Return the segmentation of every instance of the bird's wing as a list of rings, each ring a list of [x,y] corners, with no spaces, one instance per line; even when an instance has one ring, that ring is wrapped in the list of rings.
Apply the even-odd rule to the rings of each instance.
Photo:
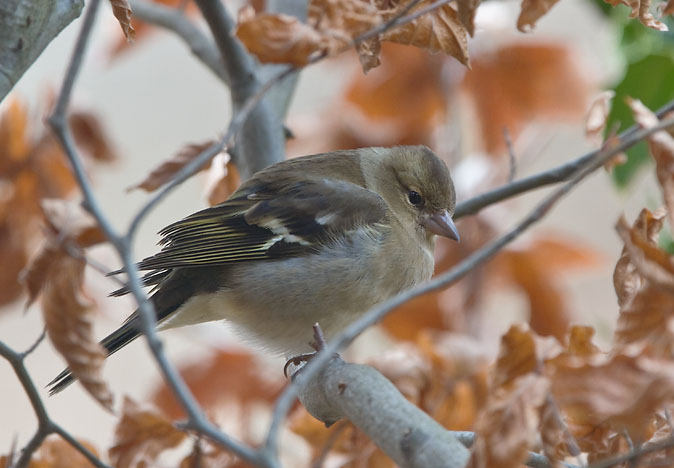
[[[271,180],[250,184],[223,203],[196,213],[163,229],[160,233],[163,237],[160,243],[163,247],[159,253],[140,262],[139,269],[158,271],[180,267],[197,267],[223,265],[239,262],[292,257],[318,252],[323,246],[349,236],[354,230],[371,227],[384,221],[387,215],[387,207],[382,198],[375,193],[352,183],[340,180],[318,179],[301,180],[277,177]]]

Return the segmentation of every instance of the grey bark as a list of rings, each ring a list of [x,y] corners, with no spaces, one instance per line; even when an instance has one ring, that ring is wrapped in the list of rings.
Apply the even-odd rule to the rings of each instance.
[[[1,0],[0,5],[0,103],[25,72],[54,38],[69,24],[80,15],[84,4],[83,0]]]

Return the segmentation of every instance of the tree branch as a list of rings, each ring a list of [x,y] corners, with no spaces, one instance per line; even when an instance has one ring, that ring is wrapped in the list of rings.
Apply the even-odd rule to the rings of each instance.
[[[165,6],[159,3],[153,3],[142,0],[132,0],[130,3],[134,16],[141,20],[154,25],[160,26],[173,32],[183,40],[190,50],[215,76],[228,85],[229,79],[217,49],[213,41],[187,18],[182,10]]]
[[[457,204],[453,218],[458,219],[464,216],[475,214],[487,206],[530,191],[536,189],[568,180],[578,170],[586,165],[596,157],[603,149],[599,149],[588,153],[574,160],[543,172],[512,182]],[[640,128],[635,124],[617,136],[619,141],[624,141],[634,135]],[[656,114],[660,119],[674,109],[674,99],[657,110]]]
[[[0,4],[0,103],[16,83],[47,46],[64,28],[80,15],[84,2],[80,0],[3,0]]]
[[[260,89],[260,82],[255,69],[255,62],[240,42],[233,34],[235,24],[220,0],[195,0],[213,35],[229,77],[233,112],[238,113],[241,109]],[[285,142],[282,124],[278,115],[273,112],[268,102],[259,99],[258,104],[252,109],[243,123],[239,140],[235,152],[237,166],[243,179],[247,179],[254,173],[272,164],[285,159]]]
[[[325,367],[320,374],[305,382],[300,401],[313,416],[327,424],[331,424],[345,417],[361,430],[399,466],[411,468],[460,468],[466,465],[470,453],[453,434],[444,428],[419,408],[406,400],[392,383],[372,367],[346,363],[338,357],[333,357],[330,365]],[[299,371],[296,381],[304,381],[303,371]]]
[[[23,450],[18,459],[12,466],[16,468],[23,468],[27,467],[33,454],[50,433],[57,433],[91,462],[96,468],[110,468],[67,432],[51,420],[42,401],[39,396],[37,389],[24,364],[24,360],[42,340],[44,332],[34,344],[23,353],[17,353],[0,340],[0,355],[8,361],[16,373],[17,377],[30,401],[38,421],[38,427],[35,433]]]

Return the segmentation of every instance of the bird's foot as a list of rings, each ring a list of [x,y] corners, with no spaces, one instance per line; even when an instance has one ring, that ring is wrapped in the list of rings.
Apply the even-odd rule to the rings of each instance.
[[[310,360],[326,347],[327,344],[321,328],[319,324],[315,323],[313,326],[314,340],[308,344],[316,351],[311,353],[306,353],[290,357],[287,361],[284,367],[284,375],[287,379],[288,375],[287,372],[290,365],[297,366],[302,363]],[[293,376],[297,373],[295,372]]]
[[[288,375],[287,371],[290,365],[297,366],[303,362],[307,362],[315,356],[316,356],[317,352],[310,353],[306,353],[290,357],[286,362],[284,366],[284,375],[287,379]]]

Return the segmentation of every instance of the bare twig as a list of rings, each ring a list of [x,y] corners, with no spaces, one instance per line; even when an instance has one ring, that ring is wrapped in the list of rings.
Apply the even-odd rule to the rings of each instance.
[[[13,468],[23,468],[27,467],[33,454],[41,444],[46,437],[52,433],[57,433],[91,462],[96,468],[110,468],[105,464],[66,431],[51,420],[32,380],[24,364],[24,360],[41,341],[43,337],[44,332],[38,340],[25,351],[21,353],[16,352],[0,340],[0,355],[8,361],[16,373],[17,377],[30,401],[38,421],[38,427],[35,433],[24,448]]]
[[[168,7],[161,4],[142,0],[132,0],[130,3],[134,17],[151,24],[163,27],[177,34],[185,43],[196,57],[224,83],[228,84],[229,80],[220,56],[212,40],[208,37],[186,17],[185,12],[179,9]]]
[[[516,169],[517,161],[513,145],[508,128],[505,125],[503,128],[503,134],[507,149],[509,158],[509,171],[508,182],[511,183],[514,181],[516,174]]]
[[[659,442],[647,446],[635,448],[628,453],[588,465],[588,468],[609,468],[623,463],[629,461],[638,461],[638,459],[645,455],[665,450],[674,447],[674,437],[670,437]]]
[[[46,327],[43,327],[43,329],[41,333],[32,345],[23,352],[21,353],[20,354],[21,359],[24,359],[29,355],[34,352],[37,348],[43,341],[46,336]]]
[[[564,184],[547,197],[525,218],[507,233],[471,255],[453,268],[422,285],[401,293],[373,308],[366,314],[350,325],[341,333],[302,370],[303,382],[307,382],[317,375],[330,360],[333,353],[337,352],[349,344],[363,331],[376,323],[392,310],[418,296],[446,288],[460,279],[477,266],[487,261],[522,233],[545,216],[556,203],[586,176],[600,167],[606,160],[660,130],[674,126],[674,119],[669,119],[652,128],[637,130],[613,148],[600,152],[585,160],[585,164],[579,167],[573,176]],[[275,452],[280,425],[301,388],[301,383],[293,382],[284,391],[277,400],[272,419],[265,442],[265,447],[271,452]]]
[[[595,150],[569,162],[543,172],[507,184],[457,204],[454,215],[455,219],[465,216],[475,214],[482,209],[490,205],[532,190],[568,180],[578,169],[583,167],[599,154],[600,150]],[[632,137],[638,130],[638,126],[634,125],[616,137],[621,141]],[[655,112],[657,116],[661,118],[669,112],[674,109],[674,99]]]

